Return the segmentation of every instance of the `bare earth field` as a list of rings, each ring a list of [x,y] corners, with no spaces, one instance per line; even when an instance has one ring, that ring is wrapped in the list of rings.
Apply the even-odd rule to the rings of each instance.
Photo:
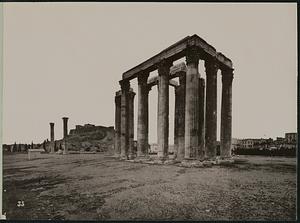
[[[49,155],[45,154],[43,158],[28,161],[26,153],[16,155],[4,155],[4,179],[3,206],[7,219],[31,219],[106,220],[296,220],[296,158],[266,157],[250,156],[246,157],[250,162],[226,166],[216,166],[204,168],[187,168],[170,165],[154,165],[119,161],[101,154]]]

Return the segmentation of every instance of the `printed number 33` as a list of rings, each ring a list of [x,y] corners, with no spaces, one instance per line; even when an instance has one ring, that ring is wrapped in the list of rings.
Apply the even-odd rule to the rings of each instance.
[[[18,201],[17,203],[17,207],[24,207],[25,205],[24,206],[24,201]]]

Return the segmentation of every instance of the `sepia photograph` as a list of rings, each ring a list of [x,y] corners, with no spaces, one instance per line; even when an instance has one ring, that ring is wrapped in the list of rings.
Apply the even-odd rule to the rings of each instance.
[[[297,122],[297,3],[263,3],[143,2],[1,2],[0,7],[0,99],[1,197],[0,218],[8,220],[176,221],[297,221],[297,163],[298,145]]]

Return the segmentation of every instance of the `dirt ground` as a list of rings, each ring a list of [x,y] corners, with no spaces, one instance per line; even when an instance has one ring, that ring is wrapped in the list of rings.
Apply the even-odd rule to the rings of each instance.
[[[26,153],[16,155],[4,155],[4,177],[3,206],[7,219],[104,220],[296,220],[296,158],[245,156],[250,162],[226,166],[217,166],[202,168],[187,168],[170,165],[154,165],[119,161],[101,154],[45,155],[42,158],[28,161]]]

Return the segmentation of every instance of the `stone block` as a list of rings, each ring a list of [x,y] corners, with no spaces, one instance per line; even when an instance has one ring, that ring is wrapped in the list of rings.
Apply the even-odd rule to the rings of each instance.
[[[234,160],[232,159],[219,159],[218,161],[217,159],[217,164],[220,165],[230,165],[234,163]]]

